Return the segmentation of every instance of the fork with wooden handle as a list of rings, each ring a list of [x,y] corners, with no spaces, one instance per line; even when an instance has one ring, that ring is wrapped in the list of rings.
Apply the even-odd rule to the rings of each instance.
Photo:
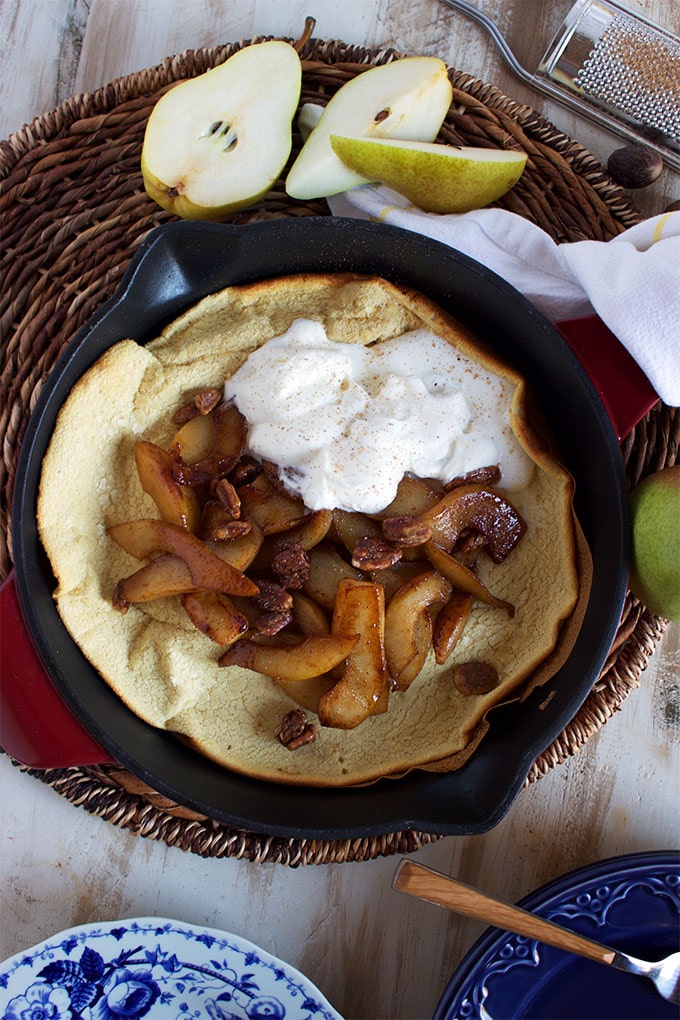
[[[508,931],[528,937],[623,971],[649,978],[663,997],[674,1004],[680,1005],[680,951],[656,963],[643,961],[579,935],[518,907],[494,898],[452,878],[412,861],[402,860],[396,870],[392,885],[396,890],[439,905],[461,914],[481,920]]]

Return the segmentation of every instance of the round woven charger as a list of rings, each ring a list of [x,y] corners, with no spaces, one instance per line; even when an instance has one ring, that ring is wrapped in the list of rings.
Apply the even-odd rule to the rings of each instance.
[[[116,80],[94,93],[76,96],[0,143],[0,213],[3,225],[0,308],[2,338],[0,491],[1,497],[0,578],[11,569],[11,497],[18,451],[32,407],[55,360],[87,319],[112,294],[132,256],[149,231],[172,218],[145,196],[140,171],[140,154],[146,120],[159,96],[179,80],[195,76],[224,61],[247,41],[182,53],[151,69]],[[454,99],[439,139],[453,144],[523,148],[530,157],[520,183],[499,204],[540,225],[556,242],[611,238],[642,218],[592,155],[527,106],[518,106],[496,88],[451,68]],[[166,800],[120,766],[25,770],[89,812],[140,835],[208,857],[232,857],[291,865],[359,860],[412,851],[441,837],[412,830],[353,840],[286,839],[237,830]],[[582,747],[619,708],[638,680],[664,629],[665,621],[655,618],[629,594],[609,658],[587,701],[556,741],[535,762],[526,781],[532,783]],[[367,68],[404,55],[391,50],[376,51],[306,36],[295,44],[304,65],[301,101],[325,104],[343,83]],[[622,448],[630,486],[652,471],[676,461],[680,425],[677,412],[659,403],[627,438]],[[228,217],[231,223],[245,223],[274,217],[328,215],[326,202],[297,202],[286,196],[282,179],[258,205]],[[301,144],[296,132],[291,161]]]

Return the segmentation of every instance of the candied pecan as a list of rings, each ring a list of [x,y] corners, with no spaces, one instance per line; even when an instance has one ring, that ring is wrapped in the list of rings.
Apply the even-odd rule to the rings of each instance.
[[[402,548],[389,541],[370,537],[363,537],[356,542],[352,555],[352,563],[355,568],[367,571],[386,569],[401,559],[402,555]]]
[[[238,486],[251,483],[262,471],[262,466],[258,461],[248,455],[244,455],[239,460],[230,473],[230,480],[234,486]]]
[[[272,611],[263,613],[257,618],[255,626],[258,633],[268,636],[274,636],[291,623],[293,618],[292,610],[284,611]]]
[[[287,589],[299,590],[310,577],[310,559],[308,553],[296,541],[282,541],[279,551],[274,557],[272,563],[272,570],[277,576],[282,586]]]
[[[420,545],[428,541],[431,537],[432,533],[430,525],[412,516],[404,515],[382,519],[381,525],[383,533],[388,540],[402,547],[408,547]]]
[[[197,393],[194,398],[194,404],[200,414],[205,415],[215,409],[222,399],[222,390],[216,387],[211,387]]]
[[[278,738],[283,745],[292,751],[316,740],[316,727],[309,722],[305,712],[300,709],[292,709],[283,718],[278,734]]]
[[[221,478],[214,483],[213,490],[215,496],[219,502],[231,515],[235,520],[239,518],[241,513],[241,502],[238,494],[232,482],[225,478]]]
[[[219,525],[215,528],[214,534],[211,536],[214,541],[226,541],[241,537],[251,532],[252,526],[249,521],[232,520]]]
[[[448,492],[457,487],[469,484],[476,484],[491,485],[495,484],[500,480],[501,474],[499,465],[491,465],[474,469],[460,476],[457,476],[449,480],[444,486],[444,490]]]
[[[181,425],[199,415],[199,410],[195,403],[192,401],[185,404],[175,411],[172,417],[172,421],[174,424]]]
[[[499,675],[495,668],[490,664],[483,662],[471,661],[456,665],[453,670],[453,680],[458,691],[464,695],[479,695],[487,693],[495,688],[499,682]]]
[[[249,521],[233,520],[228,510],[217,500],[209,500],[204,504],[198,531],[198,537],[205,541],[226,541],[249,533],[252,527]]]
[[[270,611],[277,612],[285,612],[291,609],[293,601],[292,595],[288,592],[280,585],[274,582],[265,580],[258,580],[259,593],[253,599],[260,608]]]

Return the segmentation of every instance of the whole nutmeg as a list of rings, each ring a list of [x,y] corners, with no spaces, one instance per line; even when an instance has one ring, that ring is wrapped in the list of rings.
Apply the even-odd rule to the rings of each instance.
[[[642,144],[632,144],[613,151],[609,157],[607,165],[608,173],[623,187],[629,189],[637,189],[649,186],[658,178],[663,168],[663,161],[660,155],[655,151]]]

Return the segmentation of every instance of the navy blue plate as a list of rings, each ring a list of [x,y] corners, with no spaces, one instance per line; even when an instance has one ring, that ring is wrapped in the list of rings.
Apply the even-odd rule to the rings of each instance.
[[[434,1014],[435,1020],[611,1020],[678,1020],[679,1010],[661,997],[650,981],[604,966],[532,940],[491,928],[475,944],[455,972]],[[645,960],[656,961],[680,948],[680,853],[670,851],[643,853],[608,859],[570,873],[540,888],[520,902],[522,907],[596,941]]]

